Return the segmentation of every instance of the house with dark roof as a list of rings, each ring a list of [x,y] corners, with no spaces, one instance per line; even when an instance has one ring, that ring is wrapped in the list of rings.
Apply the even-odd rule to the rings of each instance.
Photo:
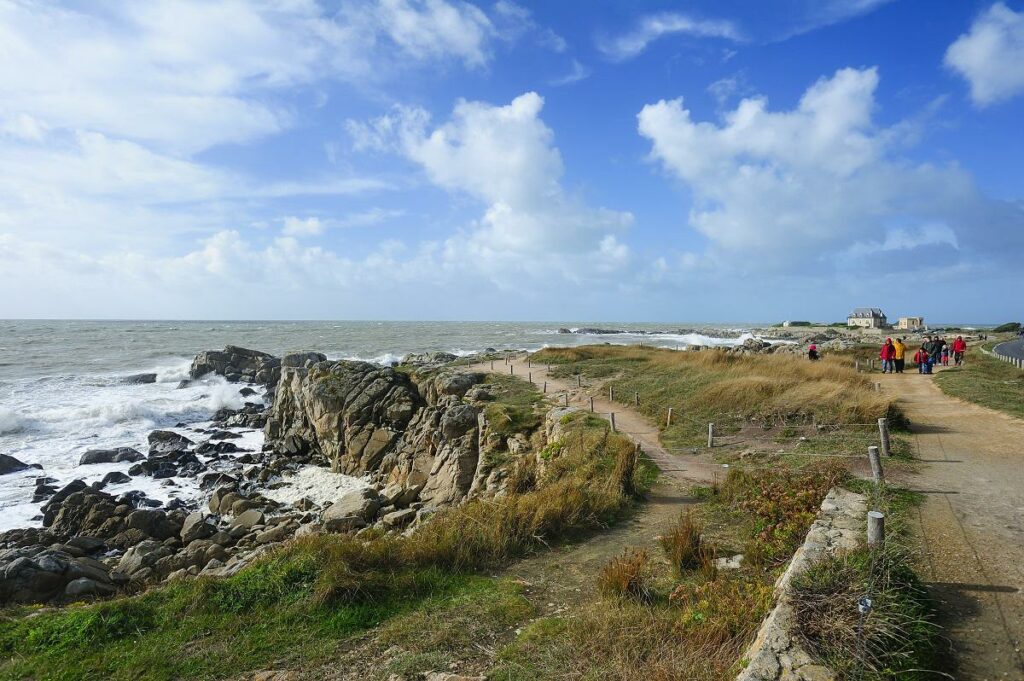
[[[847,327],[880,328],[884,328],[888,326],[886,315],[878,308],[856,308],[848,315],[847,322]]]

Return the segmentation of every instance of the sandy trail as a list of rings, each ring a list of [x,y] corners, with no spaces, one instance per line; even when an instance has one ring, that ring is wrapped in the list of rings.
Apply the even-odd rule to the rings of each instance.
[[[616,430],[640,443],[644,452],[658,467],[665,476],[684,482],[710,482],[717,473],[724,473],[724,468],[697,455],[668,452],[661,444],[658,430],[645,416],[625,405],[611,402],[599,384],[583,379],[582,386],[577,386],[576,381],[550,377],[545,364],[532,363],[527,356],[510,356],[507,363],[503,360],[494,360],[493,373],[510,374],[526,379],[532,377],[532,382],[540,387],[546,380],[547,386],[547,396],[558,404],[564,404],[563,395],[569,395],[568,405],[590,409],[590,397],[594,398],[594,412],[606,419],[611,412],[615,414]],[[470,367],[476,371],[491,372],[491,362],[483,362]]]
[[[928,376],[909,374],[879,376],[884,389],[897,396],[911,421],[918,458],[925,463],[920,475],[910,479],[910,486],[926,494],[919,515],[924,554],[923,576],[942,606],[945,626],[959,664],[956,679],[1024,679],[1024,657],[1020,651],[1024,632],[1024,478],[1024,421],[955,399],[941,392]]]

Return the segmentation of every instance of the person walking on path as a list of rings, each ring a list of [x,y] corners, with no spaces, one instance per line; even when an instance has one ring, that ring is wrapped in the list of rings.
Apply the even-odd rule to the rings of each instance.
[[[897,338],[894,342],[894,349],[895,353],[894,355],[895,373],[901,374],[904,372],[905,364],[905,358],[906,346],[903,338]]]
[[[930,364],[933,366],[940,364],[941,362],[942,351],[945,346],[945,340],[940,337],[936,336],[932,341],[931,351],[930,349],[931,360]]]
[[[941,360],[942,366],[949,366],[949,345],[943,345],[941,352]]]
[[[882,373],[892,373],[894,370],[894,366],[893,361],[895,357],[895,348],[891,338],[887,338],[880,351],[880,357],[882,361]]]
[[[915,353],[913,360],[918,368],[919,374],[924,374],[931,373],[929,364],[930,362],[930,355],[926,349],[925,345],[922,345],[920,349]]]
[[[962,366],[967,347],[966,341],[964,340],[962,336],[957,336],[952,345],[954,360],[954,364],[957,366]]]

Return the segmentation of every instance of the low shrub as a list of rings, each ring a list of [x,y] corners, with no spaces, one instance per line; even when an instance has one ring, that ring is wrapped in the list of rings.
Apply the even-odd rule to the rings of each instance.
[[[658,539],[669,562],[677,576],[682,577],[692,570],[699,569],[705,572],[711,572],[714,568],[714,551],[703,538],[703,525],[695,516],[691,510],[680,515],[679,519],[669,532],[663,535]]]
[[[629,599],[639,602],[646,603],[650,601],[653,594],[653,590],[650,585],[649,566],[649,557],[646,551],[639,549],[633,551],[625,550],[622,556],[614,558],[603,568],[598,580],[599,592],[606,596]]]

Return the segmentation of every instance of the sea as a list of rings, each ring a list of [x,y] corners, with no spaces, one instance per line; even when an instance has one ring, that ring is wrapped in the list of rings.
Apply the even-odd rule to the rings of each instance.
[[[31,501],[40,477],[59,488],[77,478],[92,484],[114,470],[126,472],[130,464],[94,464],[80,467],[79,459],[86,450],[127,447],[147,452],[147,435],[153,430],[204,426],[221,407],[238,408],[254,398],[240,395],[241,386],[212,376],[179,389],[197,352],[232,344],[278,355],[291,351],[319,350],[332,359],[357,359],[383,364],[399,361],[406,354],[441,350],[463,356],[487,350],[536,350],[546,347],[604,343],[623,344],[642,343],[678,349],[690,345],[735,345],[752,336],[744,327],[680,324],[470,322],[176,321],[0,321],[0,452],[40,467],[0,476],[0,530],[39,525],[41,502]],[[105,489],[113,494],[139,489],[152,499],[166,502],[174,498],[193,501],[201,495],[195,479],[156,480],[140,476]],[[251,450],[262,447],[262,433],[250,430],[234,441]],[[156,383],[128,383],[124,378],[138,373],[156,373]],[[587,328],[621,333],[564,333]]]

